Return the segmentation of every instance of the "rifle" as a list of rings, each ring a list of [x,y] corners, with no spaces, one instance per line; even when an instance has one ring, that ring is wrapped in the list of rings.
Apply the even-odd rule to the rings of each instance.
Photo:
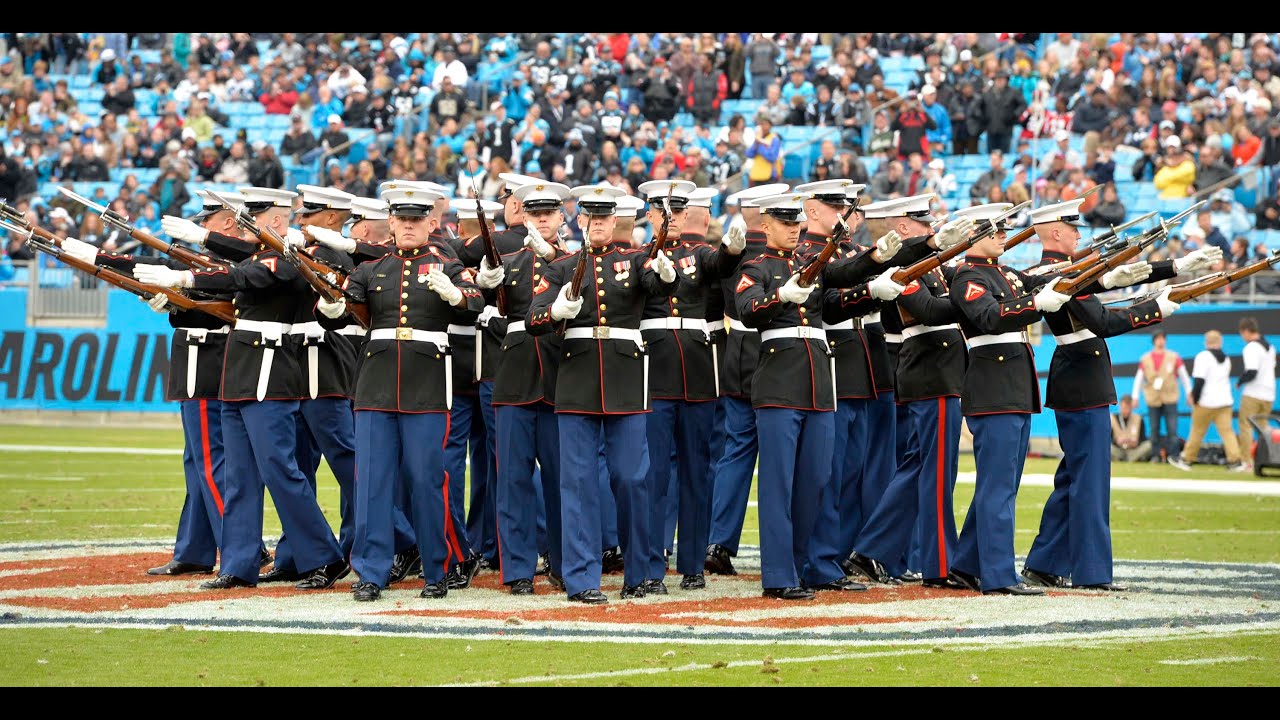
[[[1057,290],[1061,294],[1074,295],[1106,272],[1130,261],[1138,256],[1147,245],[1141,243],[1135,243],[1118,251],[1106,259],[1093,260],[1091,265],[1074,276],[1066,280]]]
[[[1157,215],[1159,211],[1152,211],[1118,226],[1112,226],[1103,234],[1091,239],[1089,247],[1079,250],[1072,255],[1072,260],[1081,260],[1087,257],[1091,252],[1105,252],[1110,249],[1116,249],[1115,241],[1122,232]]]
[[[31,223],[15,208],[4,202],[0,202],[0,219],[6,223],[5,228],[18,234],[34,234],[59,248],[62,240],[50,231],[37,225]]]
[[[104,222],[143,244],[169,256],[189,267],[203,269],[222,267],[223,265],[172,242],[167,243],[130,225],[127,218],[108,208],[97,204],[66,188],[58,187],[59,192],[100,214]]]
[[[998,224],[1005,219],[1017,214],[1030,204],[1030,200],[1011,208],[991,219],[980,221],[972,235],[967,239],[945,250],[934,253],[909,266],[897,270],[892,276],[895,283],[906,285],[916,280],[972,247],[985,238],[995,234],[999,229]]]
[[[799,287],[809,287],[817,280],[822,271],[837,251],[839,244],[849,231],[846,221],[857,207],[856,201],[838,221],[837,225],[827,243],[816,258],[806,265],[799,273],[798,283]]]
[[[1280,250],[1276,250],[1269,256],[1231,271],[1221,271],[1183,283],[1172,285],[1169,300],[1178,303],[1183,303],[1231,284],[1270,267],[1280,262]],[[1158,296],[1161,291],[1155,291],[1133,300],[1133,304],[1146,302]]]
[[[674,187],[674,183],[669,188],[668,195],[664,198],[662,206],[663,222],[649,249],[649,259],[656,259],[666,242],[669,230],[669,226],[671,218],[670,200]]]
[[[482,206],[479,190],[474,173],[471,177],[475,197],[477,217],[479,221],[481,234],[486,260],[491,269],[496,269],[503,265],[500,255],[492,238],[487,223],[487,218]],[[500,283],[496,288],[496,306],[499,313],[505,317],[507,313],[507,296],[505,284]],[[478,167],[478,161],[474,162]]]
[[[1116,237],[1104,244],[1104,250],[1096,254],[1091,254],[1084,259],[1056,270],[1063,274],[1067,274],[1079,272],[1091,267],[1096,263],[1101,262],[1109,265],[1113,269],[1121,263],[1113,263],[1111,259],[1127,251],[1126,246],[1131,240]],[[1204,202],[1192,207],[1167,221],[1161,219],[1157,226],[1144,232],[1136,238],[1135,244],[1140,252],[1156,242],[1165,238],[1174,225],[1180,222]]]
[[[196,301],[174,289],[144,284],[111,268],[88,263],[63,251],[59,245],[45,239],[43,234],[34,232],[35,228],[29,230],[18,227],[10,223],[7,217],[0,220],[0,227],[10,232],[27,237],[26,244],[33,249],[47,254],[70,267],[132,293],[147,301],[161,294],[167,297],[171,309],[198,310],[229,323],[235,323],[235,313],[232,303],[227,301]]]
[[[210,190],[209,195],[235,214],[237,224],[271,249],[278,253],[297,270],[302,277],[325,299],[331,303],[347,297],[343,285],[346,278],[344,274],[304,252],[299,252],[272,230],[266,227],[259,227],[245,208],[236,206],[218,192]],[[368,314],[362,303],[350,303],[362,306],[360,310],[352,309],[351,314],[362,326],[368,328]]]

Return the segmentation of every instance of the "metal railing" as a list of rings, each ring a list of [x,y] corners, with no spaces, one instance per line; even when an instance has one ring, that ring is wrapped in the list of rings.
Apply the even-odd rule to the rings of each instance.
[[[108,287],[97,280],[66,267],[41,267],[42,263],[37,260],[28,264],[28,281],[27,324],[31,326],[72,326],[95,327],[105,326],[108,306]]]

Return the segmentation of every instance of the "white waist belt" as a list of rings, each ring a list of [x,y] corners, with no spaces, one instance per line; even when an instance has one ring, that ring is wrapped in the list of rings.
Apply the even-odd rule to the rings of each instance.
[[[1022,343],[1026,341],[1025,336],[1023,332],[1009,332],[995,335],[981,335],[969,338],[968,340],[970,348],[996,344],[1005,344]]]
[[[192,398],[194,394],[196,381],[198,357],[198,345],[205,344],[208,335],[223,335],[229,333],[230,327],[225,325],[217,329],[195,328],[178,328],[185,331],[188,345],[187,354],[187,366],[186,387],[188,398]]]
[[[949,330],[959,330],[959,325],[954,323],[940,326],[930,326],[920,325],[904,328],[902,335],[903,340],[927,333]]]
[[[870,313],[863,317],[862,321],[862,325],[877,324],[881,323],[881,313],[877,311],[878,312]]]
[[[502,315],[498,311],[496,306],[489,305],[485,307],[481,313],[477,318],[476,325],[480,327],[487,327],[490,320],[496,317],[501,319]]]
[[[756,329],[745,326],[740,320],[729,318],[729,325],[732,330],[739,332],[757,332]]]
[[[510,334],[516,332],[525,332],[525,321],[513,321],[508,323],[505,333]]]
[[[267,337],[278,338],[283,335],[291,333],[291,324],[268,321],[260,321],[237,319],[234,326],[234,330],[240,330],[260,333]]]
[[[448,334],[467,336],[475,336],[477,331],[475,326],[450,324],[447,327]]]
[[[325,331],[316,320],[306,323],[296,324],[292,325],[289,331],[290,335],[303,335],[309,338],[323,338]]]
[[[604,326],[569,328],[564,335],[565,339],[628,340],[634,342],[638,347],[643,347],[643,339],[639,329],[619,328]]]
[[[369,335],[369,340],[389,340],[429,342],[437,345],[442,350],[449,347],[448,336],[447,332],[419,330],[401,327],[403,328],[385,328],[370,330]]]
[[[214,335],[227,334],[230,330],[230,326],[225,325],[217,329],[197,328],[176,328],[186,332],[188,341],[193,340],[203,343],[207,335]]]
[[[851,331],[855,329],[853,320],[849,319],[844,321],[832,324],[824,321],[822,324],[822,328],[827,331],[844,330],[849,330]]]
[[[363,337],[367,332],[366,329],[358,324],[352,324],[335,331],[338,334],[348,336],[359,336]]]
[[[263,339],[272,341],[272,343],[264,343],[264,347],[256,390],[256,399],[261,402],[264,398],[268,388],[275,347],[279,345],[283,336],[291,332],[291,324],[268,321],[259,321],[236,319],[235,329],[259,333]]]
[[[762,342],[767,342],[774,339],[785,338],[801,338],[814,339],[826,341],[826,332],[821,328],[804,326],[780,329],[766,330],[761,333]]]
[[[901,344],[905,338],[902,334],[894,333],[884,333],[883,337],[884,337],[886,343],[897,344]]]
[[[1086,329],[1067,334],[1055,336],[1056,340],[1059,345],[1067,345],[1085,341],[1083,340],[1093,339],[1097,337],[1091,330]]]
[[[702,319],[674,317],[643,319],[640,324],[640,331],[660,329],[676,330],[680,329],[700,331],[709,336],[710,332],[706,321]]]

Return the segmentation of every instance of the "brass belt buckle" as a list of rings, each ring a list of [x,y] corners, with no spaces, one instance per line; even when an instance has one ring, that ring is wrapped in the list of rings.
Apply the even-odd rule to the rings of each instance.
[[[413,329],[406,327],[398,327],[396,330],[396,340],[405,341],[411,341],[413,338]]]
[[[598,327],[594,328],[594,333],[595,339],[604,340],[610,339],[610,327],[605,326],[603,327]]]

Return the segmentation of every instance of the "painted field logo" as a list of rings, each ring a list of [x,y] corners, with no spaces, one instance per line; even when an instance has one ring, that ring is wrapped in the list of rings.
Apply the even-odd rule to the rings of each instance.
[[[1117,561],[1116,576],[1137,589],[1124,594],[1063,590],[1038,598],[1015,598],[926,589],[916,585],[874,587],[866,593],[821,593],[814,602],[788,603],[760,597],[757,550],[746,547],[735,563],[747,573],[736,577],[711,577],[706,591],[682,591],[671,581],[671,595],[621,602],[621,576],[606,576],[603,588],[612,602],[595,608],[572,604],[540,578],[534,597],[511,597],[493,573],[481,574],[469,590],[453,591],[441,602],[419,599],[420,580],[396,585],[377,603],[354,603],[346,581],[329,591],[309,593],[278,585],[222,592],[201,591],[198,586],[207,576],[176,579],[149,578],[143,570],[170,559],[168,548],[153,542],[122,541],[91,544],[0,545],[0,625],[145,627],[166,626],[263,632],[366,633],[431,637],[588,641],[849,644],[980,642],[1061,638],[1065,642],[1120,636],[1166,635],[1172,632],[1226,632],[1280,628],[1280,565]]]

